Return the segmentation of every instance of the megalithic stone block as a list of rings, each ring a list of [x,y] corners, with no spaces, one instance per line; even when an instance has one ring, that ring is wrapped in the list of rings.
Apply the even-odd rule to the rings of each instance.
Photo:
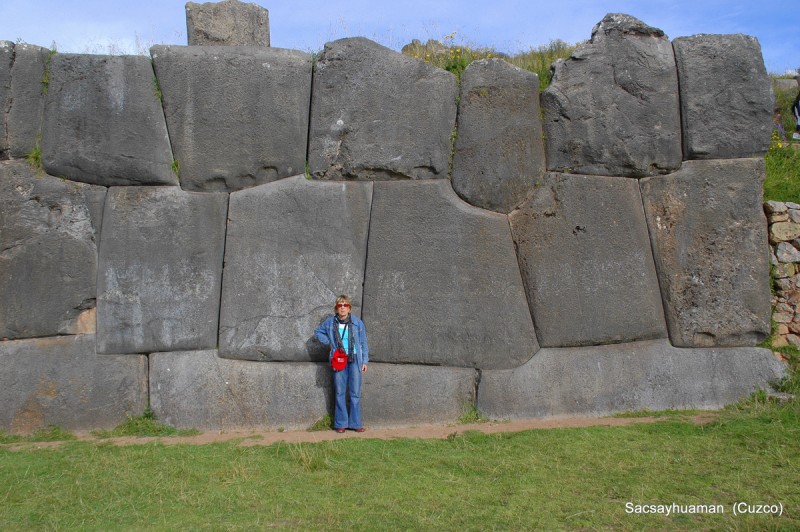
[[[69,182],[35,171],[24,161],[0,162],[0,338],[7,339],[27,338],[95,331],[93,321],[96,293],[97,259],[97,244],[106,189],[98,186]]]
[[[314,338],[313,331],[332,312],[336,297],[342,293],[350,295],[355,315],[360,315],[373,183],[337,183],[313,181],[299,176],[231,194],[220,322],[220,353],[223,357],[258,360],[327,361],[328,349]]]
[[[14,54],[14,43],[8,41],[0,40],[0,117],[0,153],[0,160],[9,158],[9,150],[7,120],[7,116],[11,102],[11,72],[13,64]]]
[[[769,255],[766,219],[762,207],[762,188],[765,177],[764,159],[736,159],[709,161],[686,161],[679,173],[641,181],[642,194],[657,266],[669,333],[673,345],[689,347],[734,346],[755,346],[770,334],[770,300]]]
[[[70,430],[112,428],[130,417],[142,415],[148,405],[147,356],[98,356],[95,352],[95,335],[79,335],[0,342],[0,405],[0,430],[18,433],[28,433],[53,425]]]
[[[73,180],[106,186],[129,185],[178,185],[178,180],[172,169],[173,158],[153,70],[149,58],[140,56],[123,56],[54,54],[50,66],[50,79],[47,90],[41,149],[43,166],[48,173]]]
[[[310,172],[318,179],[416,179],[447,178],[451,149],[451,137],[455,125],[457,84],[453,74],[398,53],[364,38],[347,38],[328,43],[317,59],[314,76],[308,161]]]
[[[569,59],[556,61],[552,83],[542,94],[548,170],[571,173],[610,176],[638,177],[668,173],[680,167],[682,157],[680,134],[680,115],[678,97],[678,83],[672,46],[663,32],[627,15],[609,14],[593,29],[591,41],[578,46]]]
[[[97,336],[98,353],[146,353],[162,351],[214,348],[217,343],[217,330],[227,207],[227,194],[186,193],[177,187],[114,187],[109,191],[104,213],[103,234],[99,251]]]
[[[45,96],[43,80],[51,58],[51,51],[43,47],[22,43],[15,45],[15,57],[12,72],[11,92],[12,100],[8,116],[8,135],[11,158],[24,158],[36,148],[41,143],[41,139]]]
[[[269,11],[255,3],[246,3],[235,0],[225,0],[220,2],[197,3],[187,2],[185,7],[186,13],[188,45],[262,46],[270,47]]]
[[[510,370],[483,371],[478,391],[477,408],[490,418],[533,418],[553,416],[587,415],[596,416],[625,411],[677,409],[715,409],[744,398],[758,389],[769,389],[771,383],[779,380],[786,375],[786,369],[769,350],[756,348],[731,348],[681,349],[672,347],[665,339],[613,345],[564,348],[543,348],[524,366]]]
[[[536,74],[517,68],[500,59],[487,59],[472,62],[461,75],[458,133],[455,144],[452,183],[457,194],[471,205],[507,214],[525,200],[545,171],[545,157],[539,101],[539,80]]]
[[[201,47],[153,46],[151,52],[164,102],[164,110],[175,156],[180,166],[180,179],[182,188],[195,191],[234,191],[303,173],[307,142],[312,69],[312,55],[300,51],[270,48],[206,46]]]
[[[680,96],[683,131],[683,150],[685,159],[712,159],[757,157],[767,152],[771,138],[773,107],[773,95],[770,79],[765,68],[759,42],[755,37],[740,34],[724,35],[700,35],[676,38],[673,42],[680,85]]]
[[[482,368],[507,368],[519,366],[530,358],[539,348],[524,292],[507,217],[470,206],[457,197],[447,180],[407,182],[375,182],[374,188],[363,305],[363,315],[370,343],[370,360],[394,363],[429,364]]]
[[[584,176],[548,173],[529,200],[509,216],[530,306],[540,343],[544,348],[626,342],[667,337],[667,331],[652,253],[637,180],[618,177]]]

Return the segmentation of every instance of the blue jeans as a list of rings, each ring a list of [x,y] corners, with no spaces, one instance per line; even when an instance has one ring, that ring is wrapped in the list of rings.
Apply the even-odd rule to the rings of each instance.
[[[349,362],[344,370],[334,372],[335,405],[334,428],[347,428],[356,429],[362,427],[360,408],[360,396],[362,377],[361,368],[354,362]],[[349,385],[349,391],[350,409],[348,414],[346,399],[346,394]]]

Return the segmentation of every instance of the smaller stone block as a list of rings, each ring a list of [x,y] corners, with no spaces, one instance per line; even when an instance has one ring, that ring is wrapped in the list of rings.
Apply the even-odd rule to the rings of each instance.
[[[452,185],[457,194],[472,205],[497,212],[507,213],[522,202],[545,172],[545,158],[539,102],[539,81],[537,75],[513,66],[501,59],[487,59],[472,62],[462,74],[458,127],[453,164]]]
[[[800,237],[800,223],[791,222],[790,220],[785,222],[778,222],[771,225],[769,229],[769,240],[771,244],[777,244],[783,242],[788,242]]]
[[[270,39],[269,16],[268,10],[255,3],[246,3],[235,0],[226,0],[219,2],[198,3],[187,2],[185,8],[186,12],[188,45],[262,46],[270,47]]]
[[[8,135],[11,158],[24,158],[40,144],[45,100],[44,86],[42,80],[52,56],[51,51],[43,47],[21,43],[15,46],[15,57],[12,72],[11,90],[12,100],[8,116]]]
[[[26,434],[53,424],[68,430],[81,430],[111,428],[125,421],[128,417],[142,415],[148,403],[147,356],[98,356],[95,352],[95,335],[71,336],[0,342],[0,405],[0,430]]]
[[[759,157],[765,154],[770,145],[774,99],[770,79],[765,68],[759,42],[755,37],[740,34],[724,35],[702,34],[674,39],[673,44],[679,77],[684,159],[713,159]]]
[[[50,80],[45,102],[45,114],[41,146],[43,167],[49,174],[77,181],[106,186],[145,185],[178,185],[178,179],[172,169],[173,158],[154,73],[149,58],[141,56],[126,56],[54,54],[50,66]]]
[[[8,140],[7,117],[11,102],[11,72],[13,64],[14,54],[14,43],[0,39],[0,116],[3,116],[0,120],[0,160],[9,159],[9,145]]]

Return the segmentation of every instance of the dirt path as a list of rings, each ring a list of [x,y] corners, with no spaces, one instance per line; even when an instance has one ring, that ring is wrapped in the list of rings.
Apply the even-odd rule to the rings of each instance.
[[[277,442],[294,443],[309,443],[350,438],[394,439],[401,438],[442,439],[469,431],[477,431],[487,434],[502,432],[517,432],[527,430],[595,426],[625,426],[638,423],[652,423],[660,420],[675,419],[663,417],[643,417],[627,418],[603,417],[597,418],[571,417],[569,418],[557,418],[487,422],[471,424],[457,424],[419,425],[407,427],[382,428],[368,429],[362,433],[348,431],[342,435],[331,430],[310,432],[306,431],[279,431],[254,430],[206,432],[193,436],[98,438],[86,432],[75,433],[79,441],[107,442],[117,445],[130,445],[143,444],[156,441],[166,445],[188,444],[197,445],[237,440],[240,446],[270,445]],[[55,447],[65,442],[28,442],[2,445],[7,449],[12,450],[47,448]],[[679,418],[698,424],[704,424],[717,419],[717,413],[709,412],[693,416],[688,416]]]

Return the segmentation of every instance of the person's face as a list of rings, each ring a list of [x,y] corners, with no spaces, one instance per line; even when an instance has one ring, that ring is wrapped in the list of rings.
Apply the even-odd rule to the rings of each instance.
[[[336,304],[336,309],[337,315],[341,318],[346,318],[350,312],[351,308],[350,304],[346,302],[340,302]]]

